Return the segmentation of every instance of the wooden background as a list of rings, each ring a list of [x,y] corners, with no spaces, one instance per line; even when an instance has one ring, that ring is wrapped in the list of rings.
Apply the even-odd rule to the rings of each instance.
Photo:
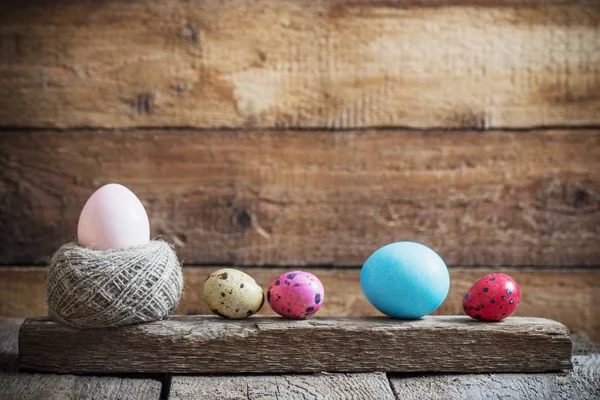
[[[0,316],[45,315],[44,267],[53,251],[74,237],[79,212],[88,196],[103,183],[120,182],[137,193],[149,213],[153,234],[175,243],[185,267],[186,290],[179,313],[206,313],[200,294],[204,277],[217,266],[236,265],[253,275],[264,286],[285,270],[303,268],[319,274],[326,287],[326,302],[319,315],[375,315],[358,286],[359,268],[372,251],[389,242],[411,239],[433,247],[450,265],[452,280],[448,299],[438,313],[461,313],[461,297],[474,281],[491,271],[509,272],[520,284],[524,295],[517,315],[551,317],[600,341],[600,1],[512,0],[497,4],[492,0],[350,1],[325,0],[125,1],[13,0],[0,3]]]

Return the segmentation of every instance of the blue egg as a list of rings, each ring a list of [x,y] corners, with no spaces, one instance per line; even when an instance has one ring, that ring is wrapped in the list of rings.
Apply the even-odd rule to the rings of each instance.
[[[450,281],[448,269],[441,257],[434,251],[428,247],[418,243],[410,242],[397,242],[385,246],[377,250],[367,259],[362,268],[360,278],[362,290],[371,304],[381,312],[391,317],[401,319],[416,319],[433,312],[443,303],[449,291]]]

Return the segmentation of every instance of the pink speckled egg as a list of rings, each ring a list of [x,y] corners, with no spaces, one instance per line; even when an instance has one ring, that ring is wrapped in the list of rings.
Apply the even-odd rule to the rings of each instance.
[[[150,229],[148,216],[143,205],[134,193],[127,188],[119,184],[106,184],[92,194],[85,204],[79,218],[77,238],[80,245],[95,250],[121,249],[148,244],[150,236]]]
[[[322,284],[316,276],[310,273],[302,271],[291,271],[281,275],[271,283],[267,292],[267,299],[272,309],[278,314],[284,317],[294,319],[303,319],[316,313],[320,308],[324,300],[324,289]]]

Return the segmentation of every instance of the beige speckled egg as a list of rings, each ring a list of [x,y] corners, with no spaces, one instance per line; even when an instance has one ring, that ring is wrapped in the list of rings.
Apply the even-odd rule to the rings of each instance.
[[[239,270],[228,268],[224,268],[213,272],[209,275],[204,284],[203,294],[204,300],[211,311],[217,315],[225,318],[236,319],[246,318],[258,312],[264,304],[264,294],[262,289],[251,276]]]

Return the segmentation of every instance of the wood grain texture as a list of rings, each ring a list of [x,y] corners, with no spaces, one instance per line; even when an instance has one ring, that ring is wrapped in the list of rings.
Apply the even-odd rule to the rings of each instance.
[[[0,99],[0,120],[2,126],[39,127],[141,127],[155,126],[204,127],[312,127],[345,128],[377,126],[448,127],[472,128],[589,125],[600,123],[600,9],[596,1],[515,0],[500,5],[488,0],[423,1],[311,0],[245,2],[241,0],[188,2],[184,0],[83,2],[30,0],[2,2],[0,9]]]
[[[518,399],[541,400],[554,399],[587,400],[600,398],[600,354],[573,357],[573,371],[568,373],[524,374],[431,375],[427,376],[403,377],[391,377],[390,380],[397,399],[407,400],[446,399],[451,400],[466,399],[477,400],[500,399]]]
[[[435,249],[449,265],[587,266],[600,264],[600,130],[512,132],[456,132],[374,131],[340,132],[311,131],[213,132],[152,130],[131,132],[80,131],[62,132],[0,132],[0,264],[44,263],[59,246],[74,239],[79,214],[87,198],[102,184],[118,181],[133,190],[143,202],[151,219],[152,233],[176,244],[182,260],[189,264],[286,265],[361,265],[375,249],[392,241],[407,240],[421,242]]]
[[[238,376],[173,376],[169,400],[191,400],[195,399],[216,400],[281,400],[310,399],[345,400],[349,399],[358,400],[395,400],[386,375],[382,373],[342,374],[329,374],[301,375]]]
[[[417,321],[400,321],[382,317],[317,318],[299,321],[273,317],[260,317],[243,320],[229,320],[206,316],[175,316],[168,320],[114,329],[80,330],[56,323],[48,318],[27,319],[21,328],[19,339],[19,368],[39,371],[76,373],[99,372],[240,373],[379,372],[543,372],[571,368],[571,342],[566,327],[557,322],[545,319],[512,317],[498,323],[481,323],[464,316],[429,316]]]
[[[480,278],[492,272],[502,272],[511,275],[519,284],[523,293],[520,305],[516,313],[517,316],[543,317],[559,321],[571,329],[584,332],[594,340],[600,341],[600,271],[595,269],[551,270],[544,269],[468,268],[450,268],[451,285],[448,297],[435,314],[453,315],[462,314],[462,299],[467,290]],[[31,317],[47,315],[44,278],[46,268],[38,267],[1,267],[0,272],[0,315]],[[318,316],[371,316],[382,315],[368,303],[362,292],[359,281],[360,269],[351,269],[302,268],[319,276],[326,290],[326,298]],[[210,313],[202,298],[202,290],[204,282],[208,275],[219,267],[187,267],[183,269],[185,287],[182,300],[175,312],[179,314],[206,314]],[[242,270],[254,277],[261,286],[266,289],[273,279],[289,270],[282,268],[243,268]],[[260,312],[261,315],[275,315],[266,304]]]
[[[118,400],[158,400],[161,392],[161,384],[158,380],[114,377],[106,376],[102,377],[46,374],[34,374],[16,373],[4,374],[0,373],[0,397],[4,400],[91,400],[95,399]]]
[[[48,314],[46,300],[46,289],[45,285],[46,267],[0,267],[0,316],[13,317],[24,317],[43,316]]]
[[[20,327],[25,319],[19,318],[14,318],[0,317],[0,373],[4,371],[16,371],[18,362],[18,336]]]

